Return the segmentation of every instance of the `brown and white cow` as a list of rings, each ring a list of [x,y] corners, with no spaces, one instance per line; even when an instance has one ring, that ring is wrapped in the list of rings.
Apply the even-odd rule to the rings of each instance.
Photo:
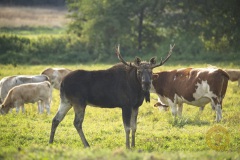
[[[19,106],[24,106],[25,103],[34,103],[40,101],[40,105],[41,103],[39,110],[41,114],[43,110],[43,106],[45,106],[47,110],[47,113],[50,114],[50,104],[51,98],[50,100],[51,94],[51,87],[50,82],[46,81],[43,82],[35,83],[31,83],[19,85],[15,87],[14,87],[8,92],[7,96],[2,104],[0,108],[0,113],[5,114],[6,114],[9,112],[10,108],[21,107]]]
[[[153,87],[153,92],[157,93],[159,100],[160,104],[163,103],[171,107],[172,115],[176,116],[177,114],[181,116],[182,112],[183,103],[186,103],[192,105],[201,107],[202,111],[206,104],[211,103],[212,107],[216,110],[216,121],[219,122],[222,117],[222,102],[226,92],[229,77],[227,73],[220,69],[212,68],[184,68],[175,70],[159,72],[154,74],[152,83]]]
[[[58,90],[60,89],[60,84],[62,80],[67,74],[71,72],[71,70],[64,68],[48,68],[44,70],[44,72],[43,70],[41,74],[44,75],[48,76],[50,80],[51,84],[53,87],[54,88]]]
[[[233,81],[238,81],[238,85],[240,88],[240,70],[238,69],[223,69],[227,74],[228,72],[229,78],[229,80],[235,82]]]

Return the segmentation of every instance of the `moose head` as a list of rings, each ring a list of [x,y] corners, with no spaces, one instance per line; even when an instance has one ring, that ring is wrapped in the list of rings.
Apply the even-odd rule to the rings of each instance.
[[[118,58],[121,62],[127,66],[131,67],[136,68],[137,77],[141,84],[142,89],[144,92],[149,94],[149,91],[151,87],[152,77],[152,70],[157,67],[162,66],[170,57],[172,53],[174,46],[170,45],[170,49],[168,54],[166,58],[163,61],[161,57],[161,62],[157,64],[156,62],[156,58],[154,58],[154,57],[149,60],[149,62],[143,61],[138,57],[136,57],[133,63],[129,63],[125,61],[122,57],[120,53],[119,44],[116,48],[116,53],[118,57]],[[146,100],[148,101],[147,98]]]

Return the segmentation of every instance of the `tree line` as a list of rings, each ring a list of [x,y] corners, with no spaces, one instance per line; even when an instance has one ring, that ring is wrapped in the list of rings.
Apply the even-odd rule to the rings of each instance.
[[[150,0],[108,0],[102,1],[94,0],[90,1],[86,0],[81,0],[77,1],[73,0],[68,0],[67,3],[69,11],[69,17],[73,19],[73,23],[69,27],[69,31],[76,34],[91,47],[98,48],[111,48],[112,45],[119,43],[127,48],[134,48],[140,51],[146,49],[149,51],[157,49],[167,40],[170,42],[178,43],[179,48],[185,47],[191,49],[192,54],[198,53],[202,47],[207,50],[217,51],[218,52],[235,51],[239,50],[239,45],[240,29],[239,31],[240,21],[239,19],[240,15],[240,1],[236,0],[231,0],[227,1],[223,0],[200,0],[181,0],[183,1],[175,0],[166,1]]]
[[[53,57],[57,57],[50,45],[57,46],[58,58],[64,63],[64,58],[70,63],[77,59],[84,61],[100,60],[104,61],[113,55],[114,47],[119,43],[123,55],[131,57],[138,54],[142,56],[155,55],[162,56],[169,50],[169,45],[175,43],[174,51],[176,59],[201,60],[211,60],[215,61],[223,59],[236,60],[240,55],[239,49],[240,35],[240,11],[240,0],[200,0],[170,0],[166,1],[160,0],[105,0],[101,1],[95,0],[67,0],[65,3],[68,9],[68,13],[67,17],[72,20],[68,26],[65,38],[60,37],[60,39],[53,38],[46,43],[42,40],[28,43],[30,46],[23,50],[31,55],[34,52],[41,56],[42,51],[38,51],[38,48],[42,50],[49,50]],[[63,3],[63,0],[44,0],[40,2],[57,3]],[[32,3],[36,1],[18,0],[27,3]],[[72,60],[66,57],[76,57]],[[6,37],[10,39],[16,39],[11,37]],[[11,0],[13,3],[18,1]],[[22,38],[19,42],[21,44]]]

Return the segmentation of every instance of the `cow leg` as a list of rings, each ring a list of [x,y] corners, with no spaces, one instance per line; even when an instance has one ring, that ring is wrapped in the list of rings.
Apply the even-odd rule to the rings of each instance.
[[[138,112],[138,108],[134,108],[132,111],[131,118],[131,124],[132,134],[132,138],[131,147],[133,147],[134,149],[135,145],[135,135],[137,127],[137,120]]]
[[[44,107],[41,100],[37,102],[38,106],[38,111],[40,114],[44,112]]]
[[[22,113],[25,113],[25,109],[24,104],[20,106],[20,107],[22,111]]]
[[[16,108],[16,113],[19,113],[20,107],[19,103],[17,102],[18,101],[14,102],[14,108]]]
[[[183,104],[181,103],[179,103],[177,108],[177,110],[178,108],[177,113],[180,118],[182,116],[182,112]]]
[[[199,108],[199,112],[202,113],[205,107],[206,106],[200,106]]]
[[[21,106],[17,106],[16,109],[16,113],[19,113],[20,107]]]
[[[48,115],[49,113],[50,115],[50,105],[48,101],[47,102],[43,102],[44,105],[46,109]]]
[[[172,103],[171,105],[170,103],[172,115],[176,117],[177,115],[177,104]]]
[[[52,125],[51,130],[49,143],[53,143],[55,132],[59,124],[63,119],[72,106],[65,100],[65,101],[61,99],[61,102],[57,113],[53,119],[52,121]]]
[[[216,111],[216,122],[220,122],[220,121],[222,118],[222,108],[221,110],[222,106],[222,101],[218,102],[220,101],[216,98],[214,98],[213,101],[214,107]]]
[[[126,148],[129,149],[130,149],[130,142],[129,138],[130,134],[130,129],[131,131],[130,124],[131,118],[132,112],[131,114],[132,110],[126,107],[124,108],[122,108],[122,117],[125,131],[126,137]]]
[[[85,111],[86,105],[82,106],[75,105],[74,108],[75,114],[74,125],[76,129],[77,130],[80,137],[85,148],[87,147],[91,147],[90,146],[86,139],[82,129],[82,124],[84,119],[85,113]]]
[[[177,116],[177,111],[178,113],[177,109],[177,105],[178,105],[176,101],[177,97],[177,95],[175,95],[174,98],[173,102],[171,99],[169,99],[167,100],[169,105],[170,106],[171,106],[172,115],[175,117]]]
[[[221,103],[220,105],[219,102],[216,106],[216,121],[219,122],[221,121],[222,117]]]
[[[240,87],[240,77],[238,80],[238,87]]]

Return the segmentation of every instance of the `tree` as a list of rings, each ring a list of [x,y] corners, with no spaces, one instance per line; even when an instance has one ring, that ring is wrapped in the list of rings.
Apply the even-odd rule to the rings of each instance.
[[[90,1],[86,0],[68,0],[69,17],[73,20],[68,30],[78,35],[87,46],[90,54],[98,54],[107,55],[112,53],[111,49],[118,43],[122,44],[128,51],[137,50],[139,51],[144,50],[152,51],[160,46],[162,41],[167,40],[169,41],[170,37],[180,37],[186,44],[190,44],[192,45],[187,47],[194,50],[196,44],[200,42],[205,46],[205,48],[221,52],[235,48],[233,49],[239,48],[238,42],[239,42],[240,33],[238,27],[240,25],[239,16],[240,2],[237,0],[231,0],[227,1],[223,0],[211,0],[213,1],[204,0],[200,1],[196,0],[185,0],[181,1],[177,0],[166,1],[150,0],[106,0],[100,1],[94,0]],[[193,44],[192,39],[198,39]],[[195,53],[198,53],[202,45],[199,45],[199,50]]]
[[[239,48],[239,45],[236,43],[239,43],[240,31],[239,29],[240,23],[239,19],[240,15],[239,8],[240,10],[240,2],[237,0],[231,0],[227,1],[223,0],[210,0],[212,1],[204,0],[200,1],[196,0],[186,0],[182,1],[174,0],[174,5],[170,5],[170,12],[175,13],[168,17],[170,23],[166,23],[166,26],[171,27],[175,27],[181,32],[190,34],[196,37],[201,37],[201,38],[206,45],[210,45],[211,50],[223,51],[228,50],[232,48]]]
[[[123,0],[116,0],[94,1],[83,0],[79,1],[73,1],[69,0],[68,5],[70,13],[69,17],[74,20],[70,26],[70,30],[75,33],[82,37],[82,39],[90,45],[99,48],[110,48],[117,43],[124,44],[125,47],[132,48],[137,48],[140,52],[144,48],[153,48],[155,42],[159,40],[159,35],[156,34],[157,30],[156,25],[152,17],[157,15],[163,8],[158,0],[154,0],[150,1],[146,0],[135,0],[131,1]]]

